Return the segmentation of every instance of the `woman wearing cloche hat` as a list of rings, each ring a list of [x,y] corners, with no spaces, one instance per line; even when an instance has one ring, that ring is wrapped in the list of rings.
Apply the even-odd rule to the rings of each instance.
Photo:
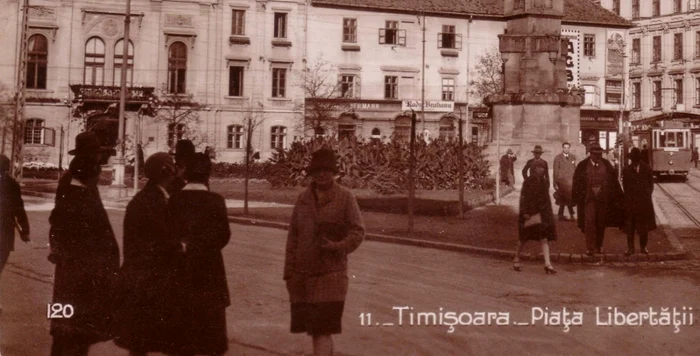
[[[347,266],[347,255],[357,249],[363,240],[365,232],[363,219],[355,198],[351,192],[334,181],[334,177],[338,170],[335,152],[325,148],[315,152],[306,171],[312,178],[312,182],[308,188],[300,194],[293,211],[287,242],[284,273],[291,304],[291,333],[307,333],[313,337],[314,355],[331,355],[333,348],[331,335],[341,333],[341,321],[348,287]]]

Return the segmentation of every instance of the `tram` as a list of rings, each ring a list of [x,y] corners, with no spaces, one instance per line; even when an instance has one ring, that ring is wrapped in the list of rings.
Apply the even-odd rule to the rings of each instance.
[[[649,164],[655,177],[666,176],[687,176],[689,172],[691,164],[691,129],[684,127],[682,123],[670,122],[664,125],[634,132],[633,135],[638,137],[640,150],[643,144],[647,145]]]

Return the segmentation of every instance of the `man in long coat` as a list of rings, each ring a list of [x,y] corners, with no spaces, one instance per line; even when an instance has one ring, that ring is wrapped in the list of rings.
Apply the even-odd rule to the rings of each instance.
[[[553,184],[554,188],[557,193],[557,200],[556,202],[559,206],[558,214],[559,220],[567,220],[564,216],[564,208],[568,207],[571,220],[575,220],[575,216],[573,208],[572,195],[573,178],[576,166],[577,157],[570,152],[570,145],[567,141],[562,144],[562,153],[558,154],[554,159],[553,166]]]
[[[633,148],[630,153],[631,164],[624,169],[623,174],[624,201],[626,216],[626,226],[628,249],[626,253],[628,256],[634,253],[634,239],[635,231],[640,235],[640,249],[642,253],[649,254],[646,248],[648,239],[648,232],[656,228],[655,215],[652,199],[653,185],[653,176],[649,165],[641,161],[641,154],[639,148]]]
[[[512,149],[509,148],[506,153],[506,154],[501,157],[500,162],[500,181],[506,183],[507,186],[511,186],[515,184],[514,173],[514,163],[517,159],[516,155],[513,153]]]
[[[9,175],[10,163],[10,159],[4,155],[0,155],[0,276],[9,257],[10,252],[14,250],[15,230],[16,225],[20,230],[21,239],[27,243],[29,240],[29,224],[21,196],[21,189],[17,182]]]
[[[540,160],[545,163],[545,173],[546,173],[544,177],[548,184],[550,184],[549,171],[547,162],[542,159],[541,157],[544,152],[541,145],[535,145],[533,151],[532,151],[534,158],[527,161],[522,171],[522,176],[525,181],[531,174],[530,170],[533,162]]]
[[[595,252],[602,253],[602,247],[606,227],[624,227],[623,193],[613,167],[610,162],[602,158],[602,149],[596,142],[589,147],[590,156],[578,164],[574,173],[572,199],[577,206],[578,216],[578,226],[585,233],[587,249],[586,254],[590,256]]]

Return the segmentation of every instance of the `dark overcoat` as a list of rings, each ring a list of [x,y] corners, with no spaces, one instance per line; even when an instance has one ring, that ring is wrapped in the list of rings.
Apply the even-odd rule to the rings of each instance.
[[[500,162],[500,178],[501,182],[505,182],[508,184],[515,184],[514,175],[514,162],[517,158],[511,158],[506,154],[501,157]]]
[[[29,234],[29,225],[23,202],[21,195],[21,190],[18,184],[10,175],[0,174],[0,256],[14,250],[15,236],[15,226],[18,224],[23,233]]]
[[[74,315],[70,318],[59,318],[51,319],[51,334],[55,336],[83,338],[84,341],[93,343],[110,339],[108,328],[111,319],[113,286],[119,267],[119,249],[113,231],[102,203],[90,187],[71,185],[64,188],[64,194],[52,212],[52,226],[51,247],[52,261],[56,263],[54,284],[53,303],[70,304],[74,310]]]
[[[210,192],[201,184],[194,185],[189,184],[180,191],[171,196],[169,203],[169,209],[171,216],[171,225],[175,237],[186,245],[185,257],[187,273],[190,278],[189,297],[190,304],[189,313],[190,330],[188,340],[190,350],[196,353],[220,353],[225,351],[228,346],[226,327],[225,308],[231,304],[222,250],[230,240],[230,231],[225,200],[218,194]],[[194,190],[196,185],[202,190]]]
[[[121,267],[116,290],[116,307],[114,333],[116,344],[129,350],[143,352],[178,352],[184,339],[184,324],[188,318],[184,310],[187,287],[184,271],[184,254],[181,244],[169,229],[168,205],[165,194],[156,184],[150,182],[128,203],[124,220],[124,234],[123,241],[124,261]]]
[[[608,227],[624,227],[625,217],[623,202],[624,196],[620,185],[617,179],[616,171],[609,161],[602,159],[602,164],[606,167],[607,181],[606,187],[607,187],[605,203],[606,214],[607,218],[605,224]],[[585,207],[588,191],[587,187],[588,179],[588,168],[591,158],[589,157],[580,162],[577,166],[574,175],[572,196],[574,204],[577,205],[578,219],[578,227],[585,232]]]
[[[545,165],[545,176],[544,176],[549,186],[550,179],[549,176],[549,172],[548,163],[544,160],[541,158],[533,158],[529,160],[528,160],[522,170],[522,175],[524,180],[528,180],[526,179],[531,175],[530,172],[530,168],[532,164],[535,160],[541,160]]]
[[[626,217],[629,220],[634,220],[636,229],[640,231],[648,231],[656,229],[655,214],[652,199],[652,195],[654,186],[651,168],[646,164],[642,162],[639,166],[639,171],[638,173],[633,165],[628,165],[623,171],[624,202]]]
[[[543,178],[538,178],[531,176],[525,180],[522,187],[519,208],[519,237],[521,241],[530,240],[540,240],[545,239],[550,240],[556,240],[556,231],[554,218],[551,201],[549,195],[549,183]],[[540,214],[542,223],[528,227],[524,227],[525,221],[524,214],[533,215]]]
[[[576,156],[570,153],[569,152],[568,159],[561,153],[554,158],[553,167],[553,181],[558,192],[559,197],[558,202],[559,205],[572,205],[572,194],[573,178],[576,167]]]

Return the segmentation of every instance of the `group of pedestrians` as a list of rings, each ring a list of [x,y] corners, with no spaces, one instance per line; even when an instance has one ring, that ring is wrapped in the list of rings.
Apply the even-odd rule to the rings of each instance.
[[[564,142],[562,146],[562,152],[554,158],[553,177],[554,199],[559,206],[558,219],[563,221],[576,220],[579,227],[585,236],[586,254],[590,256],[596,253],[603,253],[604,236],[606,227],[617,227],[626,230],[628,247],[625,253],[628,256],[635,253],[635,234],[639,235],[640,252],[647,254],[648,233],[656,228],[654,211],[651,197],[653,190],[653,181],[651,169],[644,161],[640,150],[634,147],[630,152],[629,157],[630,163],[623,169],[621,186],[617,176],[617,171],[609,161],[603,158],[603,149],[596,143],[590,144],[588,148],[589,156],[579,162],[570,151],[571,144]],[[516,271],[521,271],[520,258],[525,242],[529,240],[541,241],[546,273],[556,273],[551,264],[548,243],[557,239],[556,226],[549,193],[550,186],[547,162],[541,158],[543,150],[538,144],[532,152],[534,157],[525,164],[522,173],[525,180],[522,186],[519,209],[519,239],[513,265]],[[564,211],[568,208],[570,218],[565,218]],[[579,214],[577,219],[573,206]],[[501,162],[509,158],[504,155]]]
[[[221,249],[229,242],[230,234],[224,198],[207,190],[211,169],[209,157],[195,151],[190,141],[179,142],[176,153],[177,164],[168,153],[155,153],[144,162],[144,173],[148,181],[145,186],[128,204],[124,219],[123,262],[120,266],[119,247],[97,188],[101,153],[98,139],[93,133],[81,133],[76,140],[76,149],[68,153],[75,155],[57,189],[55,207],[50,216],[50,261],[56,265],[53,304],[71,306],[75,314],[69,318],[51,318],[52,355],[86,355],[91,344],[111,339],[134,355],[144,355],[149,352],[162,352],[175,355],[221,355],[228,349],[225,309],[229,304],[229,295]]]

